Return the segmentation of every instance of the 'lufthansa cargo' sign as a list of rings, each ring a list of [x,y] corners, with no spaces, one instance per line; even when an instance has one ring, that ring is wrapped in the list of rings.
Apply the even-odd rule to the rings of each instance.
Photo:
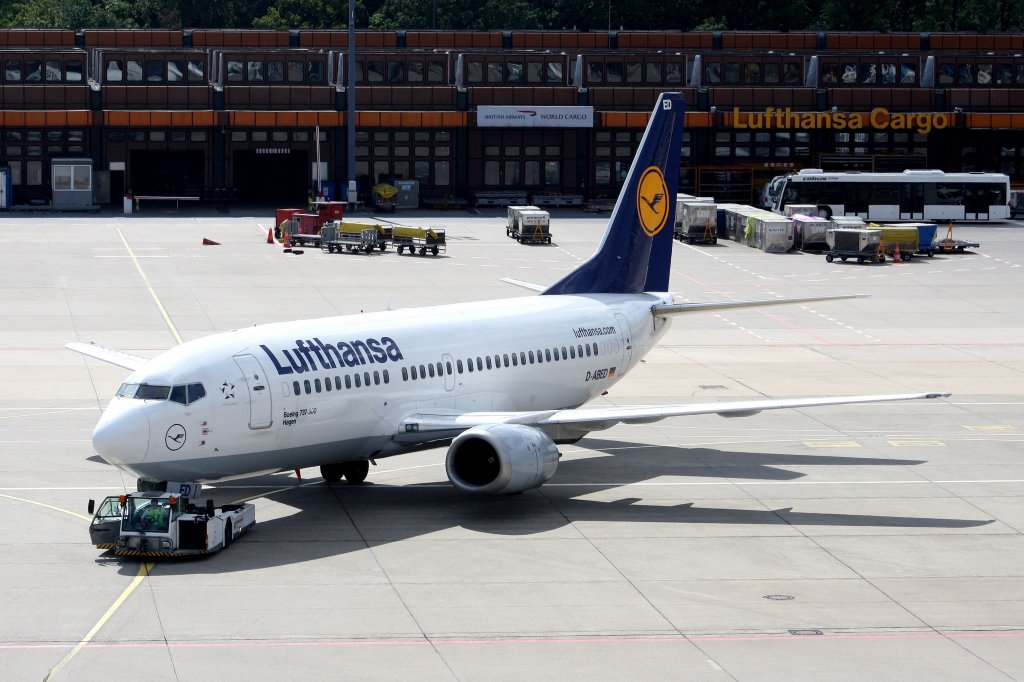
[[[477,127],[533,127],[590,128],[594,127],[594,111],[592,106],[504,106],[480,105],[477,111]]]

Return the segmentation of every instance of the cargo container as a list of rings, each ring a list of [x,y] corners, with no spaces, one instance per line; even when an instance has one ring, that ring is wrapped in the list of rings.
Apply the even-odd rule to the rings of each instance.
[[[794,233],[795,245],[802,250],[809,251],[819,251],[827,248],[826,233],[832,226],[832,220],[800,214],[795,214],[792,218]]]
[[[930,258],[939,249],[935,243],[937,228],[937,224],[933,223],[923,223],[904,223],[892,226],[894,227],[915,228],[918,230],[918,243],[916,253],[922,253],[927,254]]]
[[[909,261],[918,249],[919,239],[919,233],[917,227],[909,227],[904,224],[900,225],[886,225],[878,227],[881,231],[883,249],[884,253],[892,258],[898,250],[901,260]]]
[[[766,253],[784,253],[792,249],[794,245],[794,231],[792,219],[774,214],[768,214],[772,217],[762,216],[754,217],[755,223],[754,229],[756,246]]]
[[[680,202],[676,217],[675,238],[681,242],[690,243],[717,243],[717,205],[697,199],[689,199]]]
[[[816,204],[787,204],[783,210],[783,214],[788,217],[791,217],[795,215],[803,215],[811,217],[819,217],[819,210]]]
[[[871,262],[884,262],[886,257],[881,249],[882,231],[878,229],[848,228],[830,228],[826,233],[826,242],[829,249],[825,257],[827,262],[832,262],[836,257],[844,262],[851,258],[856,258],[858,263]]]

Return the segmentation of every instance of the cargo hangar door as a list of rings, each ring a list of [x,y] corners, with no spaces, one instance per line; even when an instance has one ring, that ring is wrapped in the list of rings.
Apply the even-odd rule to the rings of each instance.
[[[232,155],[232,185],[237,199],[250,203],[301,204],[307,199],[310,185],[309,177],[311,170],[308,151],[299,149],[290,149],[285,153],[259,153],[254,150],[235,150]]]
[[[127,190],[139,196],[201,196],[204,186],[204,153],[199,150],[131,150],[129,158]]]

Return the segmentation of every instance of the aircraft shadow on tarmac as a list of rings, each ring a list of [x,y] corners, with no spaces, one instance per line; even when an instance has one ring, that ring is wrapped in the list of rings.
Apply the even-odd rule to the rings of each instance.
[[[588,448],[609,453],[610,457],[563,459],[551,485],[514,496],[472,496],[448,486],[439,466],[437,480],[422,484],[392,485],[370,479],[362,485],[287,482],[296,487],[269,495],[266,502],[257,502],[257,527],[225,551],[206,558],[165,560],[160,567],[160,574],[214,574],[279,566],[332,557],[428,535],[473,539],[543,536],[575,523],[648,523],[961,529],[991,524],[994,520],[858,514],[797,512],[790,507],[771,509],[741,509],[715,506],[714,500],[681,503],[669,506],[644,504],[636,497],[608,500],[581,499],[626,485],[671,476],[726,478],[735,481],[788,481],[805,475],[782,468],[788,465],[882,467],[922,465],[923,460],[743,452],[669,446],[654,446],[590,438],[582,442]],[[232,489],[208,490],[218,503],[258,494],[261,487],[278,485],[281,477],[266,475],[232,482]],[[138,560],[124,560],[105,553],[98,562],[124,561],[118,572],[134,576]]]

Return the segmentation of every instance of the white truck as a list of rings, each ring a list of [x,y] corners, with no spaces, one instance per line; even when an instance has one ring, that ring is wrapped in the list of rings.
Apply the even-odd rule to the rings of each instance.
[[[255,525],[255,507],[251,504],[224,504],[217,508],[211,499],[202,507],[195,505],[186,494],[199,495],[200,487],[196,484],[180,484],[174,487],[176,492],[135,492],[124,495],[106,497],[97,507],[94,500],[89,500],[88,510],[93,516],[89,531],[92,543],[99,549],[111,550],[114,554],[122,556],[163,557],[210,554],[225,548]]]

